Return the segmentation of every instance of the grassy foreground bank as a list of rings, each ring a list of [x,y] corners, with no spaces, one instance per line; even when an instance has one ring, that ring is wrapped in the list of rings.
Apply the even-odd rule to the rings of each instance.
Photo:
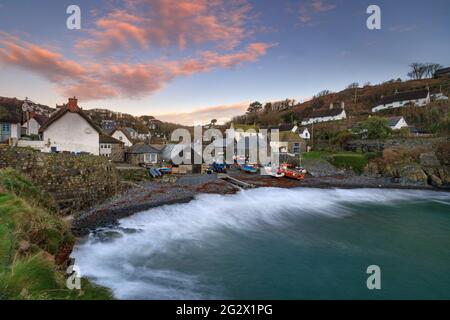
[[[56,213],[51,198],[23,177],[13,170],[0,170],[0,300],[15,300],[82,299],[86,300],[97,299],[111,299],[112,295],[107,289],[96,286],[83,278],[81,284],[81,290],[69,290],[66,286],[66,272],[64,263],[74,243],[74,238],[64,220]]]

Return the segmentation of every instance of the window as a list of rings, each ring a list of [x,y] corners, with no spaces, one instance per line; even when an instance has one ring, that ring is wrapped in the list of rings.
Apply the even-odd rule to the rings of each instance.
[[[156,163],[157,161],[157,154],[153,154],[148,153],[144,154],[144,162],[147,163]]]
[[[10,137],[11,129],[11,125],[8,123],[0,123],[0,142],[2,142],[9,139]]]

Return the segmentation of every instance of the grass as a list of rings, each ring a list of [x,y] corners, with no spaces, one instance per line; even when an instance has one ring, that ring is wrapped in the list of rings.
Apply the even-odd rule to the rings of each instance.
[[[368,159],[365,154],[360,154],[354,153],[356,154],[333,154],[331,157],[330,163],[334,166],[338,168],[350,169],[354,171],[355,173],[362,174],[364,170],[368,163]]]
[[[354,171],[355,173],[360,174],[364,171],[364,169],[367,165],[369,160],[377,156],[376,154],[370,153],[341,152],[337,153],[333,153],[325,151],[313,151],[308,153],[304,153],[301,157],[305,160],[327,161],[337,168],[350,169]]]
[[[7,299],[110,299],[112,294],[106,289],[92,285],[86,280],[82,279],[82,290],[70,290],[65,287],[66,277],[64,268],[55,264],[55,255],[60,248],[73,245],[74,240],[69,228],[52,207],[52,202],[51,198],[13,170],[0,170],[0,300]]]

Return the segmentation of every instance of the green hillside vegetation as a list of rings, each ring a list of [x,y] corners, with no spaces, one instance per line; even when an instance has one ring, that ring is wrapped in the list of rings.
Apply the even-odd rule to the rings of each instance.
[[[298,123],[309,116],[315,110],[329,108],[331,103],[345,102],[345,108],[348,119],[336,122],[318,124],[315,129],[319,135],[322,130],[338,132],[350,128],[357,123],[365,120],[372,114],[371,109],[378,104],[383,96],[393,95],[397,92],[405,92],[429,88],[432,94],[441,92],[445,95],[450,96],[450,83],[448,79],[428,79],[404,81],[400,79],[395,79],[376,85],[367,84],[358,87],[354,84],[339,92],[335,93],[325,90],[315,96],[310,100],[281,111],[272,111],[264,109],[233,118],[233,124],[253,124],[264,126],[277,125],[281,123]],[[401,115],[406,116],[406,120],[420,129],[427,132],[440,134],[448,128],[449,101],[445,102],[435,102],[425,108],[410,107],[387,110],[376,114],[382,116],[392,116]],[[446,116],[438,118],[444,114]]]
[[[73,247],[74,238],[65,222],[61,219],[53,208],[53,202],[49,196],[44,193],[15,171],[8,169],[0,170],[0,300],[30,299],[34,300],[61,299],[111,299],[111,293],[106,289],[90,284],[86,279],[82,279],[82,290],[70,290],[66,288],[66,279],[65,268],[57,264],[59,259],[61,249]]]
[[[327,151],[313,151],[308,153],[302,154],[302,158],[305,160],[326,161],[333,165],[335,167],[341,169],[353,170],[356,174],[362,174],[365,168],[371,159],[379,157],[381,155],[374,153],[367,153],[345,152],[339,152],[335,153]]]

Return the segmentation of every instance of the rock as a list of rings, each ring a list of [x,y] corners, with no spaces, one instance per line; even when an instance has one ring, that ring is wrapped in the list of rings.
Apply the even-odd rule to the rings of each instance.
[[[123,237],[123,234],[119,232],[115,231],[103,231],[95,233],[95,239],[101,242],[111,242],[115,240]]]
[[[398,173],[399,171],[399,180],[401,184],[406,185],[418,185],[423,186],[428,184],[428,178],[424,171],[422,169],[420,165],[415,163],[411,163],[413,164],[408,164],[403,166],[399,168]]]
[[[339,171],[329,163],[325,161],[321,160],[304,160],[303,166],[308,172],[311,176],[316,177],[321,177],[338,175]]]
[[[431,184],[436,187],[441,187],[443,184],[442,180],[438,177],[435,175],[433,174],[430,176]]]
[[[424,153],[420,154],[420,163],[422,166],[429,167],[438,167],[441,165],[435,153],[436,152],[427,152],[429,153]]]
[[[24,240],[23,240],[19,242],[18,248],[19,252],[23,253],[28,251],[30,247],[30,243],[28,241]]]

